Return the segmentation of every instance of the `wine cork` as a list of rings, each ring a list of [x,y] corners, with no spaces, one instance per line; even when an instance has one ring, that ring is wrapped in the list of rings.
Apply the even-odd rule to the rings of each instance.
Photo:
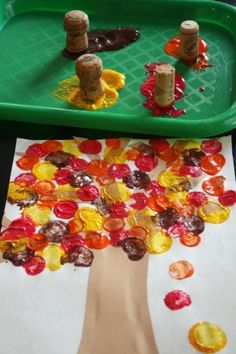
[[[81,56],[76,60],[76,73],[80,81],[79,86],[80,84],[81,96],[83,98],[92,101],[96,101],[104,95],[104,87],[103,83],[101,79],[103,66],[100,58],[93,54],[85,54]]]
[[[87,14],[81,11],[77,10],[72,10],[65,14],[64,19],[64,29],[67,33],[66,44],[66,50],[71,53],[77,53],[84,52],[88,47],[88,38],[87,33],[89,26],[89,20]]]
[[[191,20],[187,20],[187,21],[182,22],[180,26],[180,54],[181,58],[187,61],[192,61],[196,59],[199,54],[199,26],[197,22]]]
[[[175,81],[175,68],[169,64],[160,64],[162,65],[158,65],[155,71],[155,102],[161,107],[166,107],[171,105],[174,103]]]

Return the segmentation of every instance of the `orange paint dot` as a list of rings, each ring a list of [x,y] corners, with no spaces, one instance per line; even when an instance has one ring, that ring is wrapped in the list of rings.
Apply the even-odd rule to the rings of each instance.
[[[89,162],[86,168],[87,172],[94,176],[100,177],[107,174],[107,170],[108,166],[107,162],[106,162],[102,160],[93,160]]]
[[[37,233],[39,234],[33,234],[29,239],[28,246],[31,250],[38,251],[43,249],[47,246],[49,242],[47,236],[42,233]]]
[[[184,245],[190,247],[194,247],[198,245],[201,241],[201,237],[198,235],[194,234],[190,232],[185,234],[184,234],[180,236],[180,242]]]
[[[138,150],[134,149],[129,149],[131,150],[126,151],[126,159],[129,160],[133,161],[137,159],[136,158],[140,155],[140,152]]]
[[[210,155],[208,155],[201,158],[200,163],[201,169],[205,172],[210,175],[214,175],[218,173],[221,170],[225,163],[225,157],[222,155],[218,153]]]
[[[63,150],[63,144],[61,142],[53,140],[48,140],[46,141],[41,144],[41,148],[42,148],[44,152],[48,153],[57,152],[59,150]]]
[[[221,176],[215,176],[207,180],[202,183],[202,187],[205,192],[210,195],[217,196],[223,194],[224,190],[224,185],[225,177]]]
[[[148,198],[147,199],[147,206],[151,209],[158,212],[163,211],[170,206],[170,202],[168,198],[164,195],[159,195],[161,196],[151,196]]]
[[[140,226],[133,226],[129,231],[130,237],[134,237],[138,238],[142,240],[146,240],[146,239],[148,235],[148,234],[147,230]]]
[[[106,139],[105,142],[107,147],[108,147],[113,150],[117,150],[120,147],[121,143],[120,139]]]
[[[110,232],[111,231],[118,231],[124,228],[125,224],[123,219],[119,218],[115,218],[109,217],[105,219],[104,222],[103,226],[105,230]]]
[[[170,147],[170,148],[160,155],[160,158],[164,161],[169,164],[173,163],[174,161],[178,159],[179,155],[179,151],[172,147]]]
[[[86,234],[85,241],[85,245],[90,248],[95,249],[102,249],[108,246],[109,244],[109,238],[100,234],[99,233],[95,231],[91,231]]]
[[[30,155],[24,155],[26,156],[22,156],[17,162],[16,160],[16,164],[20,169],[24,170],[28,170],[32,169],[33,166],[39,162],[39,158],[38,156]]]
[[[34,190],[39,194],[45,196],[49,196],[53,194],[56,188],[53,182],[48,180],[44,180],[37,182],[34,186]]]
[[[68,226],[69,226],[70,233],[77,233],[81,231],[83,229],[84,225],[83,221],[77,217],[76,219],[73,219],[68,222]]]
[[[181,280],[190,277],[194,273],[194,269],[192,265],[188,261],[184,260],[181,260],[170,264],[169,269],[169,275],[173,278],[179,280]]]

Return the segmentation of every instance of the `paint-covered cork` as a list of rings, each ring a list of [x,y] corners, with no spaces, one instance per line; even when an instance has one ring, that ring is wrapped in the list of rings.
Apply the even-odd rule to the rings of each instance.
[[[88,47],[88,40],[87,33],[89,26],[89,20],[87,14],[81,11],[77,10],[72,10],[65,14],[64,19],[64,29],[67,33],[66,46],[66,50],[71,53],[77,53],[84,52]]]
[[[155,102],[161,107],[167,107],[174,103],[175,78],[175,69],[172,65],[168,64],[160,64],[162,65],[158,65],[155,71]]]
[[[103,83],[101,79],[103,66],[100,58],[93,54],[85,54],[81,56],[76,60],[76,73],[80,81],[81,98],[96,102],[104,93],[104,87]]]
[[[182,22],[180,26],[180,54],[181,58],[188,61],[192,61],[196,59],[199,54],[199,26],[197,22],[191,20],[187,20],[183,22]]]

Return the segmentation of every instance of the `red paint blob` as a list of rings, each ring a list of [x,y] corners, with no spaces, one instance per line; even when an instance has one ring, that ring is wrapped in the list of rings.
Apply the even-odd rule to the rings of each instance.
[[[212,67],[213,65],[208,63],[208,58],[206,55],[207,49],[208,51],[208,46],[207,44],[203,39],[199,37],[199,54],[197,58],[193,61],[186,61],[187,64],[192,67],[197,71],[199,71],[203,70],[207,67]],[[169,55],[174,57],[178,59],[181,59],[180,50],[180,37],[178,34],[177,36],[169,40],[166,44],[164,48],[164,51]]]
[[[148,70],[149,76],[143,84],[140,89],[142,94],[146,97],[146,101],[144,102],[144,106],[152,111],[152,115],[157,116],[161,116],[178,117],[181,115],[186,113],[184,109],[178,109],[172,105],[164,108],[157,105],[155,101],[155,70],[158,65],[161,65],[161,63],[156,63],[154,64],[146,64],[145,66]],[[183,98],[184,94],[183,91],[186,86],[185,80],[176,72],[175,81],[175,100],[179,100]]]
[[[147,204],[147,198],[145,194],[141,192],[139,193],[135,193],[132,195],[132,199],[136,200],[134,201],[136,202],[133,202],[130,206],[134,208],[135,209],[139,209],[137,210],[145,208]]]
[[[147,188],[144,190],[147,192],[152,196],[157,196],[161,195],[165,193],[165,187],[161,186],[157,181],[151,181]]]
[[[201,150],[208,154],[212,154],[219,153],[222,149],[222,143],[217,139],[212,139],[208,140],[204,140],[201,145]]]
[[[126,164],[112,164],[108,169],[108,175],[113,178],[116,178],[121,179],[129,175],[130,173],[130,167]]]
[[[234,206],[232,205],[236,204],[236,192],[233,190],[228,190],[226,191],[222,194],[220,195],[218,199],[221,204],[225,206]]]
[[[198,166],[182,165],[179,170],[179,174],[182,175],[184,175],[194,177],[198,177],[202,175],[202,171],[200,167]]]
[[[165,296],[164,301],[165,305],[171,310],[178,310],[190,305],[191,305],[192,302],[190,297],[188,294],[181,290],[175,290],[170,292]]]
[[[42,144],[36,143],[31,145],[27,148],[26,153],[28,155],[34,155],[39,157],[43,157],[48,153],[44,151],[41,145]]]
[[[56,172],[54,176],[54,178],[57,183],[57,184],[62,185],[70,183],[72,179],[73,175],[73,174],[70,170],[65,168],[66,169],[61,169]]]
[[[99,195],[99,191],[97,187],[93,185],[86,185],[80,188],[80,189],[76,191],[76,194],[80,200],[85,201],[92,201],[96,199]]]
[[[202,157],[200,161],[200,166],[203,171],[210,175],[214,175],[216,174],[221,170],[225,163],[225,157],[222,155],[218,153],[216,153],[214,154]]]
[[[148,172],[152,171],[157,165],[158,163],[158,161],[156,157],[151,155],[139,155],[135,160],[135,164],[137,168],[143,171]]]
[[[26,217],[21,217],[16,219],[11,222],[8,229],[10,230],[14,230],[13,229],[17,231],[22,235],[24,235],[28,236],[34,234],[35,230],[35,225],[31,219]]]
[[[77,203],[73,201],[60,201],[55,204],[53,211],[56,216],[63,219],[69,219],[73,217],[75,213],[78,208]]]
[[[40,273],[44,270],[46,263],[45,265],[45,261],[42,257],[38,256],[35,256],[33,257],[23,265],[23,267],[25,270],[27,274],[32,276],[36,275]]]
[[[72,167],[73,170],[78,171],[85,171],[88,164],[89,163],[85,160],[77,157],[72,157],[69,162],[69,166]]]
[[[129,209],[128,208],[124,202],[119,202],[112,204],[110,209],[110,213],[111,217],[116,218],[123,218],[127,217],[129,213]]]
[[[102,149],[102,145],[99,141],[95,140],[84,140],[84,141],[80,143],[79,148],[82,153],[89,154],[96,154],[100,153]]]
[[[74,251],[72,250],[77,249],[80,247],[84,246],[84,240],[82,236],[80,234],[76,233],[69,233],[71,234],[66,234],[63,236],[63,240],[61,244],[61,247],[67,252]]]
[[[158,155],[162,154],[169,149],[170,145],[170,143],[165,139],[151,139],[150,138],[149,143],[156,152]]]
[[[187,202],[191,205],[198,207],[206,202],[207,202],[208,198],[204,193],[196,191],[192,192],[189,192],[187,196]]]
[[[36,178],[32,173],[25,173],[21,174],[15,178],[15,182],[20,184],[20,185],[28,187],[33,185],[35,184],[37,179]]]

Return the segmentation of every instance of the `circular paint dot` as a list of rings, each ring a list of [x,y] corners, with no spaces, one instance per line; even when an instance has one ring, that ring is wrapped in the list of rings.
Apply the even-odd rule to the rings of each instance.
[[[32,250],[37,251],[41,250],[47,246],[49,242],[49,241],[46,235],[42,233],[38,233],[30,236],[28,243],[28,247]]]
[[[230,215],[230,210],[227,206],[223,206],[220,204],[216,202],[212,201],[209,201],[204,204],[198,208],[198,214],[204,221],[215,224],[222,223],[228,219]]]
[[[218,173],[221,170],[225,163],[225,159],[223,155],[219,154],[215,153],[217,154],[208,155],[201,158],[200,162],[200,166],[203,171],[210,175],[214,175]]]
[[[179,260],[181,261],[177,261],[169,265],[169,275],[173,278],[179,280],[181,280],[192,276],[194,272],[194,269],[190,262],[189,262],[185,260]]]
[[[51,243],[41,251],[39,251],[35,254],[38,256],[40,256],[45,260],[46,264],[46,268],[50,270],[51,271],[55,271],[61,267],[61,258],[65,253],[64,251],[59,244],[53,243]]]
[[[135,193],[132,195],[132,199],[133,199],[136,201],[129,205],[133,208],[136,209],[142,209],[146,207],[147,203],[147,198],[145,194],[141,192],[139,193]]]
[[[195,234],[191,232],[188,232],[180,236],[180,243],[188,247],[194,247],[198,246],[198,245],[201,241],[201,237],[197,234]]]
[[[44,141],[41,145],[41,148],[47,153],[58,152],[56,151],[62,150],[63,146],[61,142],[54,140],[46,140],[48,141]]]
[[[215,196],[218,196],[224,192],[224,185],[225,177],[221,176],[214,176],[207,180],[203,181],[202,186],[202,188],[207,194]]]
[[[78,171],[84,171],[86,168],[88,164],[88,162],[86,160],[76,157],[73,156],[69,161],[69,165],[73,170]]]
[[[22,235],[28,235],[26,236],[32,235],[35,231],[35,225],[31,219],[26,217],[21,217],[12,221],[9,226],[8,229],[12,230],[12,229],[16,230]]]
[[[29,217],[36,225],[43,225],[50,221],[51,209],[49,208],[41,207],[38,205],[33,205],[33,206],[25,208],[23,211],[23,216]]]
[[[129,213],[129,210],[127,206],[124,202],[117,202],[113,204],[112,204],[110,208],[110,214],[112,217],[123,218],[127,217]]]
[[[86,185],[82,187],[76,192],[76,193],[79,199],[83,201],[92,201],[96,199],[99,195],[99,191],[97,187],[93,185]]]
[[[26,153],[28,155],[34,155],[40,157],[42,157],[46,155],[46,153],[43,149],[41,145],[42,144],[36,143],[31,145],[27,148]]]
[[[25,170],[30,170],[35,165],[39,162],[39,157],[34,155],[24,155],[26,156],[22,156],[18,161],[17,159],[16,164],[20,169]]]
[[[99,141],[95,140],[84,140],[84,141],[80,143],[79,148],[82,153],[89,154],[96,154],[100,153],[102,149],[102,145]]]
[[[219,153],[222,149],[222,143],[217,139],[211,139],[209,140],[204,140],[201,145],[201,149],[206,153],[208,154],[212,154]]]
[[[36,164],[36,165],[33,166],[32,171],[33,174],[40,180],[51,180],[54,178],[54,174],[57,172],[58,168],[49,162],[47,161]]]
[[[89,162],[86,168],[86,171],[90,174],[94,176],[101,177],[107,174],[107,169],[108,165],[106,161],[102,160],[93,160]]]
[[[72,139],[68,139],[70,140],[64,140],[62,144],[63,146],[62,150],[65,152],[69,153],[73,155],[78,156],[80,155],[80,152],[77,145],[76,141]]]
[[[102,191],[104,198],[112,201],[115,202],[123,201],[124,202],[129,200],[130,198],[131,193],[130,189],[126,187],[124,183],[120,182],[116,182],[118,183],[113,183],[106,186],[102,189]]]
[[[146,172],[150,172],[151,171],[157,166],[158,162],[158,161],[156,157],[151,155],[140,155],[136,158],[135,163],[136,167],[141,170]]]
[[[109,238],[100,234],[99,233],[94,231],[91,231],[87,233],[84,241],[86,246],[93,249],[102,249],[108,246],[110,242]]]
[[[34,276],[42,272],[45,268],[45,260],[40,256],[35,256],[32,258],[23,265],[23,267],[28,275]]]
[[[171,310],[178,310],[188,306],[191,305],[192,302],[190,296],[185,292],[181,290],[175,290],[170,292],[165,296],[164,301],[165,305]]]
[[[61,169],[55,173],[54,178],[57,184],[62,185],[70,183],[73,177],[73,174],[71,170],[64,168]]]
[[[105,230],[110,231],[118,231],[124,228],[125,224],[123,220],[124,219],[118,218],[109,217],[104,220],[104,224],[103,225]]]
[[[208,199],[208,197],[202,192],[195,191],[193,192],[189,192],[187,196],[187,201],[189,204],[194,206],[197,207],[205,203]]]
[[[130,169],[128,165],[126,164],[112,164],[108,169],[108,175],[113,178],[123,179],[121,178],[128,176],[130,173]]]
[[[227,342],[227,338],[223,330],[216,324],[209,322],[201,322],[196,324],[190,329],[189,334],[189,338],[190,342],[195,349],[204,353],[214,353],[218,352],[224,348]]]
[[[101,214],[94,208],[88,207],[82,207],[76,211],[74,218],[76,219],[77,217],[77,213],[80,220],[82,220],[83,223],[84,221],[84,226],[83,230],[86,231],[95,231],[102,230],[103,228],[103,218]]]
[[[65,219],[69,219],[73,217],[78,208],[78,206],[76,202],[74,201],[60,201],[56,203],[53,210],[54,214],[59,218]]]
[[[15,178],[15,182],[18,183],[23,186],[29,187],[35,184],[36,180],[36,177],[31,173],[24,173],[19,175]]]
[[[230,190],[226,191],[220,195],[218,199],[221,204],[225,206],[233,206],[236,202],[236,192],[233,190]]]
[[[35,184],[34,189],[38,194],[45,196],[49,196],[53,194],[55,190],[55,185],[52,181],[42,180],[43,181],[39,181]]]
[[[159,254],[163,253],[167,251],[171,248],[172,244],[172,238],[161,231],[160,231],[150,236],[145,243],[147,248],[147,252],[155,254]]]

